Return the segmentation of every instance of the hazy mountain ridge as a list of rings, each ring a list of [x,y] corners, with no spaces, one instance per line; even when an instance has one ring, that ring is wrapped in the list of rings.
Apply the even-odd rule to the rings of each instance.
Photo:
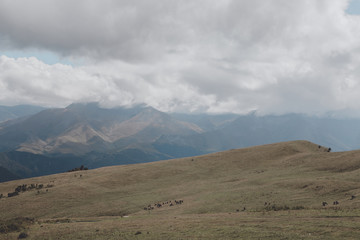
[[[248,115],[238,116],[236,119],[222,128],[195,135],[182,137],[175,139],[159,139],[159,141],[166,142],[172,142],[173,145],[184,146],[197,146],[198,150],[205,152],[212,152],[234,148],[240,148],[277,142],[305,139],[331,148],[336,151],[354,150],[360,148],[360,119],[340,119],[313,117],[300,114],[289,114],[277,116],[257,116],[253,113]]]
[[[0,106],[0,122],[3,122],[9,120],[27,116],[32,115],[41,111],[45,109],[44,107],[27,105],[18,105],[16,106]]]
[[[193,124],[179,121],[164,113],[158,111],[150,107],[145,107],[106,109],[101,108],[95,103],[89,104],[73,104],[66,108],[62,109],[53,109],[45,110],[19,122],[12,123],[11,121],[3,125],[0,131],[0,149],[3,151],[16,150],[42,154],[64,153],[69,154],[84,154],[95,150],[100,152],[105,146],[105,151],[111,149],[113,143],[123,138],[131,137],[135,136],[139,142],[150,142],[156,139],[162,135],[183,135],[201,132],[200,128]],[[76,149],[68,145],[77,145]],[[96,146],[100,144],[100,148]]]
[[[141,105],[130,108],[103,109],[95,103],[88,104],[73,104],[65,108],[53,109],[48,109],[26,118],[12,120],[0,124],[0,149],[2,153],[0,157],[0,166],[5,166],[12,172],[24,177],[37,176],[65,171],[79,165],[84,164],[90,168],[94,168],[109,165],[129,164],[134,163],[154,161],[172,158],[175,156],[159,151],[151,145],[154,141],[164,135],[182,136],[188,134],[199,133],[203,130],[194,124],[178,120],[153,108]]]
[[[129,108],[122,107],[109,109],[102,108],[96,103],[79,104],[72,104],[66,108],[48,109],[27,117],[19,118],[0,123],[0,151],[7,160],[0,161],[0,165],[17,175],[25,177],[60,172],[84,164],[91,168],[112,165],[137,163],[192,156],[225,150],[293,140],[308,140],[331,148],[336,151],[360,149],[360,119],[339,119],[328,117],[315,117],[299,114],[289,114],[277,116],[259,116],[254,113],[243,115],[228,114],[220,115],[194,114],[168,114],[144,105],[140,105]],[[38,162],[47,167],[33,167],[32,162]],[[64,167],[60,166],[62,161]],[[27,163],[21,160],[26,159]]]
[[[20,177],[14,174],[5,168],[1,166],[0,167],[0,182],[2,182],[14,180],[20,179]]]

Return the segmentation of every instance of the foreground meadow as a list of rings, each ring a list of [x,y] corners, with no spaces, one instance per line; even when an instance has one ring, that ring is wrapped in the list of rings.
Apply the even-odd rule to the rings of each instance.
[[[5,196],[0,201],[0,239],[16,239],[20,237],[28,239],[358,239],[360,232],[360,151],[334,153],[328,152],[326,148],[304,141],[295,141],[234,150],[202,156],[143,164],[109,167],[92,170],[66,173],[8,182],[0,184],[0,193]],[[26,185],[28,189],[13,197],[7,197],[16,187]],[[28,188],[32,184],[43,188]]]

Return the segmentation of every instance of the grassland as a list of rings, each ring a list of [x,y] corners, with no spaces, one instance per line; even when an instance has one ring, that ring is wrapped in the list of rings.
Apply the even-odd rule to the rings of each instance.
[[[6,195],[21,184],[44,184],[43,188],[22,192],[17,196],[0,198],[0,239],[17,239],[20,233],[26,233],[26,239],[357,239],[360,234],[360,151],[329,153],[326,148],[304,141],[294,141],[233,150],[201,156],[143,164],[109,167],[85,171],[52,175],[36,178],[13,181],[0,184],[0,193]],[[171,202],[182,199],[183,203],[172,206],[168,203],[159,208],[155,206],[153,210],[143,210],[150,204]],[[329,205],[323,206],[324,201]],[[336,200],[339,204],[333,205]]]

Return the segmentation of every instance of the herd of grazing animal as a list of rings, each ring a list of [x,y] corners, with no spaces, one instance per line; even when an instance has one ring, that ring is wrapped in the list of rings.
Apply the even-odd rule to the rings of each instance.
[[[38,194],[40,189],[44,188],[44,185],[45,184],[32,184],[26,185],[28,184],[24,184],[22,185],[18,185],[14,190],[14,192],[11,192],[7,194],[8,198],[13,197],[19,195],[19,193],[29,191],[34,189],[38,190]],[[54,186],[51,184],[47,184],[47,186],[45,186],[45,188],[50,188]],[[2,193],[0,196],[0,198],[4,197]],[[48,191],[48,190],[49,189],[45,190]]]
[[[322,206],[324,207],[328,205],[328,203],[324,201],[323,203],[322,201]],[[333,205],[339,205],[339,202],[337,200],[333,202]],[[354,198],[350,199],[351,200]]]
[[[156,208],[160,208],[164,206],[168,206],[173,207],[171,206],[182,204],[183,202],[183,200],[174,200],[174,202],[170,201],[163,202],[159,202],[152,204],[147,205],[149,206],[144,207],[144,210],[153,210]],[[265,201],[264,206],[268,207],[272,204],[270,202],[266,202]],[[324,201],[323,203],[322,201],[322,206],[324,207],[328,205],[328,203]],[[333,202],[333,205],[339,205],[339,200],[338,202],[337,200]],[[350,200],[352,200],[356,198],[356,196],[352,195]],[[242,210],[242,211],[246,211],[246,210],[245,206]],[[236,212],[238,212],[241,210],[237,209],[236,208]]]
[[[159,208],[166,206],[170,206],[171,207],[175,205],[181,205],[183,202],[183,200],[174,200],[174,201],[173,203],[170,199],[170,201],[159,202],[152,204],[150,204],[146,207],[144,207],[144,210],[153,210],[156,208],[154,207]]]

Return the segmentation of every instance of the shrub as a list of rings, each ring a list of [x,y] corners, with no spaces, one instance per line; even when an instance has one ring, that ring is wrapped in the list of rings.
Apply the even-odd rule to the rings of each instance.
[[[0,221],[0,234],[5,233],[16,232],[20,232],[20,231],[25,229],[27,225],[32,224],[34,223],[35,219],[33,218],[24,217],[21,217],[17,218],[11,219],[4,221]]]
[[[13,223],[3,223],[1,224],[0,222],[0,233],[6,233],[20,230],[20,228],[17,224]]]
[[[24,232],[23,232],[19,234],[18,239],[23,239],[29,236],[28,235],[28,234]]]
[[[22,239],[28,237],[28,234],[24,232],[23,232],[19,234],[18,239]]]
[[[19,195],[19,194],[16,190],[15,192],[9,193],[8,192],[8,197],[13,197]]]
[[[88,170],[88,168],[83,165],[79,166],[81,167],[74,168],[70,170],[66,171],[68,172],[70,172],[79,171]]]

